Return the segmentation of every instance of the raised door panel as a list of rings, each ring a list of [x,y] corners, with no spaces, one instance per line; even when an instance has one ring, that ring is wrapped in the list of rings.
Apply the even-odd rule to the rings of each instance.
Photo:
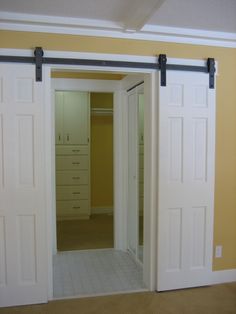
[[[63,97],[63,92],[57,91],[55,94],[55,140],[56,144],[63,144],[63,107],[64,99],[63,101],[64,95]]]
[[[64,143],[73,145],[77,144],[84,145],[88,144],[89,130],[89,125],[88,121],[89,117],[89,94],[86,92],[64,92]]]

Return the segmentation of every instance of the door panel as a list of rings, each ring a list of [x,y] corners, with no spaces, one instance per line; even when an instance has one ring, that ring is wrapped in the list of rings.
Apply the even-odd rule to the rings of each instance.
[[[159,94],[159,167],[158,216],[158,272],[157,279],[159,291],[164,290],[183,288],[209,284],[212,270],[213,221],[214,201],[214,160],[215,152],[214,148],[215,138],[215,90],[208,88],[209,82],[209,75],[201,73],[193,73],[168,71],[167,87],[160,87]]]
[[[0,79],[2,83],[2,91],[0,107],[0,177],[0,280],[0,306],[5,306],[46,302],[47,298],[47,261],[45,195],[44,141],[44,83],[35,81],[35,65],[0,64]]]

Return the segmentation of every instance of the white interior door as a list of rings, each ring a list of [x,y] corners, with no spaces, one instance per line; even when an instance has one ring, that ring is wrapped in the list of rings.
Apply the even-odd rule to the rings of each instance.
[[[159,87],[159,168],[158,172],[159,180],[158,203],[158,257],[157,287],[158,291],[204,285],[210,283],[212,268],[213,231],[214,185],[214,160],[215,152],[214,148],[215,136],[215,89],[209,89],[209,75],[203,73],[181,72],[167,71],[167,87]]]
[[[133,90],[128,96],[128,193],[127,226],[128,244],[128,248],[134,255],[136,258],[138,251],[138,235],[139,223],[138,219],[139,213],[139,196],[138,192],[139,190],[138,183],[139,185],[138,168],[138,131],[138,102],[136,90]]]
[[[45,184],[44,135],[44,82],[35,82],[35,65],[1,64],[0,69],[0,201],[0,306],[5,306],[47,302],[47,263],[46,230]]]

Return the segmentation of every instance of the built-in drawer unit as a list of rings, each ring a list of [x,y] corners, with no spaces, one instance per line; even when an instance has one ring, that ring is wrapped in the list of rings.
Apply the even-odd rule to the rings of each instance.
[[[71,91],[56,91],[55,96],[55,137],[56,145],[55,149],[56,173],[56,202],[57,220],[83,219],[88,219],[90,215],[90,127],[90,96],[88,92]]]

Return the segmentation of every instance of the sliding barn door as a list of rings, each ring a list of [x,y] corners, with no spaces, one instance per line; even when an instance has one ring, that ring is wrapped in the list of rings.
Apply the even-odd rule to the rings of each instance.
[[[209,75],[201,73],[167,71],[167,86],[159,89],[159,161],[158,226],[158,257],[157,287],[158,291],[205,285],[210,283],[212,267],[214,188],[214,159],[215,153],[214,149],[215,135],[215,89],[209,89]]]
[[[46,231],[45,185],[44,134],[44,83],[35,81],[35,65],[0,64],[0,306],[20,305],[30,303],[38,303],[47,301],[47,264]]]

